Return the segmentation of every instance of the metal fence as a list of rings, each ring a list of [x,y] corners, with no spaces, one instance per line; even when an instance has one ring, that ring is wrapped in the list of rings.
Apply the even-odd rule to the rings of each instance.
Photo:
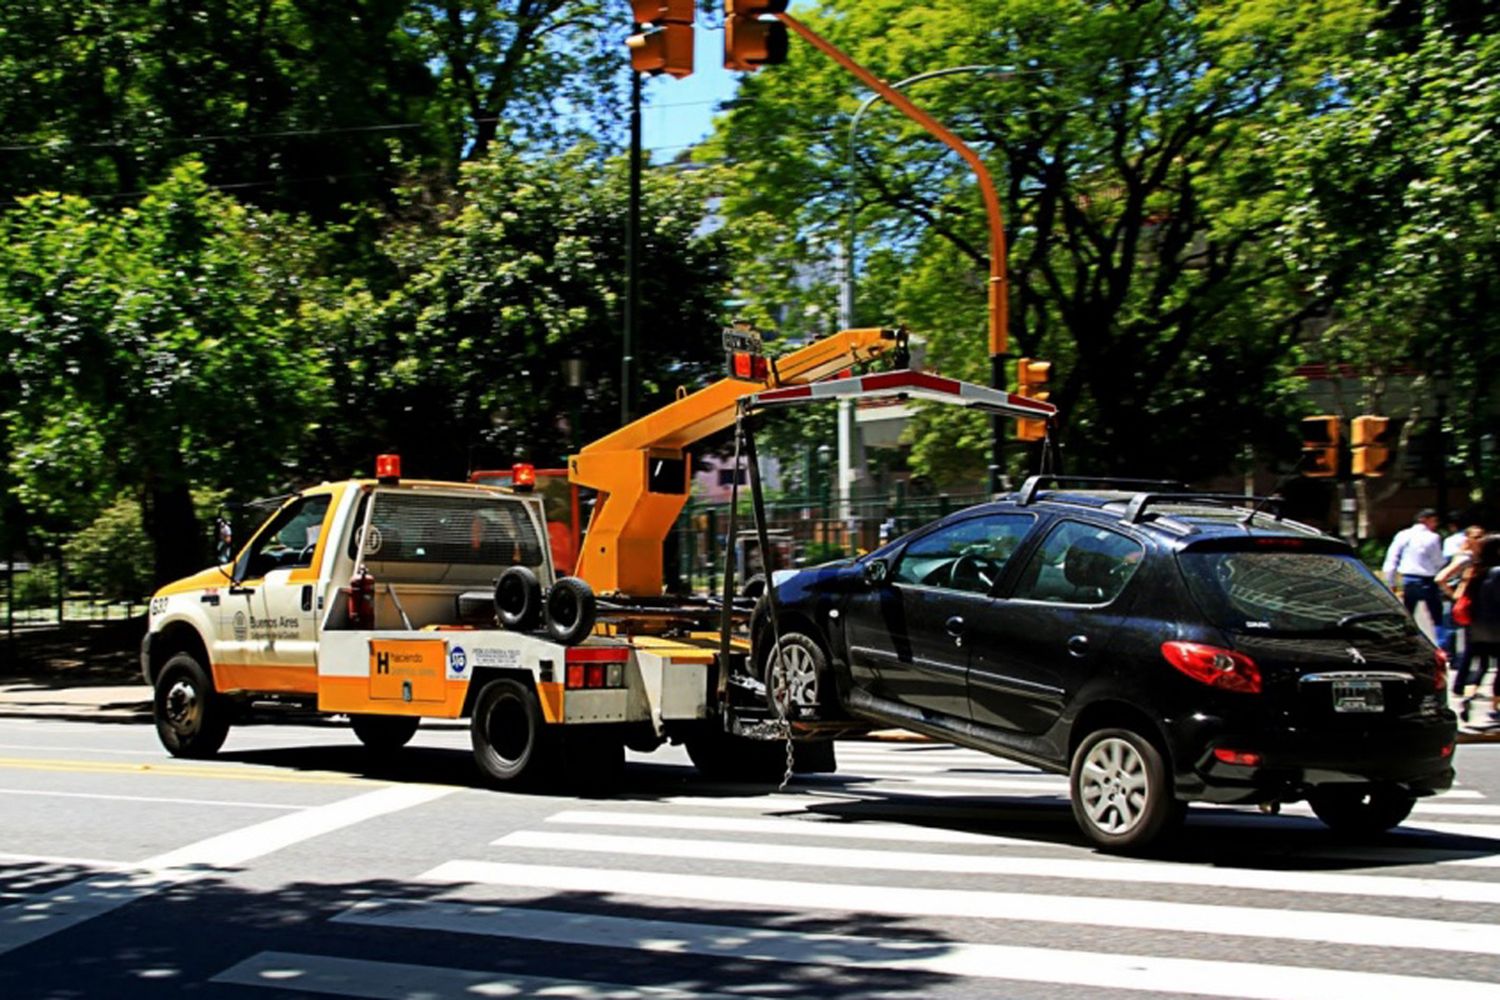
[[[795,568],[868,552],[891,539],[954,511],[992,498],[986,493],[853,500],[845,505],[827,498],[787,498],[766,502],[766,521],[772,553],[772,569]],[[669,589],[715,593],[720,592],[730,520],[728,503],[691,502],[675,527],[667,552]],[[736,526],[738,539],[736,591],[765,568],[759,554],[748,498],[741,498]]]
[[[145,613],[150,595],[142,594],[122,598],[103,595],[91,582],[91,575],[56,553],[51,558],[29,559],[18,557],[0,564],[0,625],[8,635],[25,630],[76,622],[80,623],[127,620]]]

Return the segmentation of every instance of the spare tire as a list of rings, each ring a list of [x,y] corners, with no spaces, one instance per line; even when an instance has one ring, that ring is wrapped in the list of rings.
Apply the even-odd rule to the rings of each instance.
[[[494,597],[497,615],[502,625],[508,630],[529,631],[535,629],[541,617],[543,604],[540,584],[535,573],[527,567],[518,565],[507,568],[500,576],[495,586]]]
[[[548,594],[545,602],[546,630],[551,638],[564,645],[576,645],[592,633],[596,617],[596,601],[591,587],[582,579],[575,577],[563,577],[556,582]]]

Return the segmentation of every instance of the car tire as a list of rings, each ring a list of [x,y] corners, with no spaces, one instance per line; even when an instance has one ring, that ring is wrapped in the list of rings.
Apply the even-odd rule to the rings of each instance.
[[[1331,829],[1342,835],[1352,837],[1366,837],[1381,834],[1400,824],[1408,817],[1415,803],[1415,797],[1399,789],[1390,787],[1345,785],[1320,788],[1309,793],[1308,802],[1316,816]]]
[[[372,750],[387,752],[401,749],[412,739],[420,723],[419,716],[405,716],[360,715],[350,715],[351,729],[363,745]]]
[[[582,579],[575,577],[564,577],[557,580],[547,595],[545,603],[546,631],[553,640],[565,646],[572,646],[581,642],[592,633],[597,613],[596,599],[591,587]]]
[[[1122,852],[1142,852],[1182,821],[1186,808],[1173,795],[1170,771],[1162,754],[1151,741],[1129,729],[1109,728],[1092,732],[1080,743],[1073,756],[1070,771],[1070,792],[1075,819],[1087,838],[1103,849]]]
[[[501,678],[488,682],[478,695],[470,721],[471,741],[475,760],[487,780],[498,787],[520,787],[535,783],[552,762],[554,741],[544,722],[536,695],[530,686],[512,678]]]
[[[501,574],[495,585],[494,595],[497,617],[504,628],[513,631],[528,632],[534,630],[541,619],[542,609],[542,593],[538,578],[530,568],[523,566],[511,566]]]
[[[793,630],[782,633],[776,652],[767,654],[763,673],[768,697],[774,711],[779,705],[788,719],[800,718],[797,707],[817,711],[824,705],[824,689],[828,682],[828,657],[815,638],[803,632]]]
[[[786,772],[786,745],[784,741],[755,740],[715,730],[708,730],[686,739],[685,746],[689,757],[701,775],[712,780],[779,785]]]
[[[212,757],[222,746],[230,725],[230,706],[215,690],[208,673],[192,654],[181,651],[168,659],[158,674],[153,694],[153,712],[159,739],[170,754],[177,757],[198,759]]]

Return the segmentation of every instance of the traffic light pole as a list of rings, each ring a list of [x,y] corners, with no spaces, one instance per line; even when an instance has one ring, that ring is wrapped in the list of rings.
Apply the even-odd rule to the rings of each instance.
[[[632,421],[633,356],[638,306],[639,241],[642,157],[642,126],[641,119],[642,79],[640,73],[631,73],[629,183],[625,249],[626,289],[623,320],[620,396],[622,426]]]
[[[979,184],[989,223],[990,275],[988,285],[988,338],[991,363],[991,387],[1005,390],[1005,364],[1008,348],[1008,288],[1006,278],[1006,243],[999,198],[989,171],[981,158],[957,136],[913,104],[898,91],[798,20],[785,13],[776,13],[776,17],[788,28],[848,71],[889,103],[958,153],[974,172]],[[998,492],[1003,459],[1004,436],[997,416],[992,422],[991,490]]]

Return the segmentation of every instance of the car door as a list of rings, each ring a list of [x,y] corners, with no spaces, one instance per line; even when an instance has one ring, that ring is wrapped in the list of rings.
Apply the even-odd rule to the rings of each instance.
[[[324,556],[322,543],[333,506],[333,494],[324,492],[300,496],[281,508],[256,535],[235,565],[236,584],[229,587],[221,610],[230,627],[223,633],[222,654],[215,662],[216,681],[222,690],[246,690],[292,693],[316,693],[317,560]]]
[[[1049,730],[1065,706],[1100,663],[1129,603],[1129,586],[1146,552],[1145,544],[1113,528],[1062,518],[1050,524],[1042,541],[1031,553],[1006,598],[993,600],[974,628],[968,685],[973,721],[1012,732],[1035,734]]]
[[[1031,514],[987,513],[943,524],[909,542],[895,559],[884,582],[854,596],[845,607],[850,666],[855,683],[884,698],[924,710],[960,718],[969,717],[967,678],[970,645],[968,629],[981,615],[1012,554],[1018,549],[1036,520]]]

